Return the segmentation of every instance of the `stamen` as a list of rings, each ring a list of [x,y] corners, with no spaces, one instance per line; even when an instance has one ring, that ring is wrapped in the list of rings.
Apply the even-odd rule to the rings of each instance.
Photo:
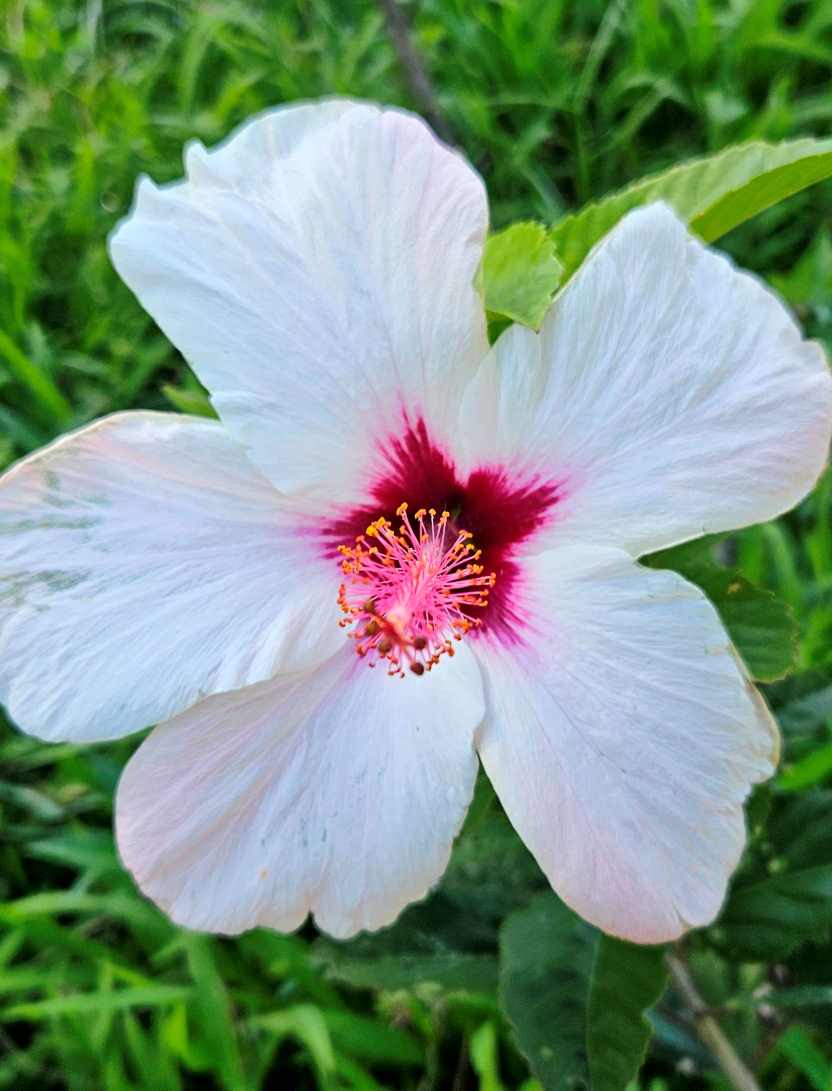
[[[349,629],[358,655],[372,667],[381,659],[387,662],[389,675],[403,677],[406,669],[419,677],[434,667],[443,655],[454,655],[454,643],[481,623],[479,618],[470,616],[469,609],[486,607],[495,574],[484,575],[480,551],[474,548],[469,532],[448,530],[449,512],[421,508],[410,518],[406,502],[395,511],[401,522],[397,529],[385,517],[379,517],[349,546],[338,546],[344,580],[339,589],[338,602],[344,616],[339,625]]]

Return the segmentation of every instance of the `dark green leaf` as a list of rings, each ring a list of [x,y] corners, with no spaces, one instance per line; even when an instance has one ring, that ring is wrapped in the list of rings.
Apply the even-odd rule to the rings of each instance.
[[[800,986],[766,993],[760,1000],[764,1004],[788,1008],[794,1008],[832,1006],[832,986]]]
[[[832,926],[832,863],[774,876],[732,893],[720,922],[728,950],[752,959],[783,959],[801,943],[811,939],[821,942]]]
[[[714,565],[706,569],[700,567],[688,577],[701,588],[716,607],[734,644],[753,678],[760,681],[773,681],[786,675],[792,668],[796,657],[798,632],[796,620],[790,608],[772,592],[755,586],[737,573]]]
[[[832,790],[816,790],[781,799],[775,815],[768,824],[767,835],[777,857],[781,858],[794,870],[832,863]]]
[[[778,718],[784,730],[797,732],[810,730],[832,719],[832,684],[820,686],[815,690],[788,701],[778,709]]]
[[[328,948],[325,957],[325,964],[332,979],[357,987],[393,990],[411,988],[426,982],[433,982],[448,990],[463,990],[477,992],[494,992],[497,980],[497,961],[489,955],[476,955],[452,952],[437,954],[394,955],[362,958],[341,956],[334,948]]]
[[[519,1045],[546,1091],[556,1091],[588,1084],[589,1076],[586,1041],[588,992],[598,932],[579,918],[551,893],[547,892],[533,899],[529,906],[510,915],[501,932],[500,990],[503,1009],[514,1027]]]
[[[372,1063],[402,1065],[421,1065],[424,1060],[424,1050],[414,1038],[400,1029],[386,1024],[377,1018],[372,1018],[341,1010],[329,1010],[322,1013],[334,1047],[360,1060]]]
[[[699,587],[715,606],[734,644],[754,679],[769,682],[783,677],[792,668],[797,651],[798,633],[797,624],[791,609],[772,592],[758,587],[733,570],[714,563],[708,556],[709,544],[690,543],[651,556],[645,560],[651,567],[672,569]]]
[[[592,1091],[622,1091],[636,1075],[644,1059],[652,1031],[643,1013],[657,1002],[666,985],[667,973],[663,947],[638,946],[604,935],[598,943],[589,996],[587,1041]]]

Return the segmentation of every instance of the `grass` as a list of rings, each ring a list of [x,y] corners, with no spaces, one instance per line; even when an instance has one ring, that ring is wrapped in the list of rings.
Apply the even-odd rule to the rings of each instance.
[[[181,933],[138,895],[117,863],[110,833],[113,788],[134,742],[84,749],[39,744],[4,728],[0,730],[0,1088],[175,1091],[193,1088],[393,1088],[411,1091],[530,1089],[529,1074],[497,1005],[494,985],[498,921],[541,883],[484,788],[448,876],[434,899],[410,912],[395,937],[338,950],[307,929],[291,938],[259,931],[233,942]],[[143,171],[162,181],[179,177],[181,145],[194,135],[210,143],[265,105],[324,94],[345,94],[413,106],[378,6],[365,0],[180,3],[158,0],[0,0],[0,466],[101,413],[135,406],[199,411],[201,391],[181,360],[114,274],[105,251],[106,234],[129,207],[135,177]],[[487,179],[495,227],[523,217],[551,222],[569,209],[648,172],[743,139],[832,134],[832,6],[822,0],[469,0],[428,0],[404,6],[454,138]],[[832,1065],[832,1049],[818,1029],[828,1008],[759,1016],[752,993],[769,982],[830,986],[832,962],[806,947],[769,965],[741,964],[694,945],[691,963],[710,1002],[726,1004],[728,1030],[767,1086],[785,1091],[821,1086]],[[801,634],[798,677],[770,694],[774,700],[798,699],[807,676],[829,678],[832,661],[832,479],[792,516],[736,536],[730,544],[743,575],[778,592],[797,613]],[[812,334],[832,345],[832,186],[811,189],[735,232],[724,243],[738,260],[776,284]],[[656,1016],[657,1036],[640,1086],[654,1090],[694,1085],[723,1086],[672,1000]],[[819,728],[786,756],[802,763],[832,742],[822,716]],[[817,791],[829,782],[828,764],[816,761],[798,782]]]

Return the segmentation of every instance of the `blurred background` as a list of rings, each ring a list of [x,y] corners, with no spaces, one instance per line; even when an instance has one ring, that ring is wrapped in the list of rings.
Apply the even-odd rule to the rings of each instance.
[[[555,222],[564,212],[654,170],[747,139],[777,140],[832,131],[832,4],[827,0],[427,0],[397,5],[361,0],[88,0],[0,0],[0,466],[101,413],[132,407],[206,413],[205,393],[116,276],[105,253],[106,233],[128,209],[139,172],[165,182],[181,175],[181,145],[192,136],[214,143],[248,115],[270,105],[327,94],[344,94],[408,106],[427,114],[484,174],[497,228],[519,218]],[[546,885],[483,782],[447,875],[437,891],[381,936],[335,945],[308,927],[294,937],[256,931],[234,941],[182,933],[139,896],[117,863],[110,830],[113,789],[135,741],[86,749],[26,740],[0,721],[0,1088],[93,1091],[219,1089],[490,1091],[537,1090],[497,998],[501,923]],[[752,842],[737,883],[746,890],[774,875],[800,876],[806,891],[798,919],[753,936],[727,923],[690,938],[684,955],[701,997],[765,1088],[832,1090],[832,602],[832,485],[828,474],[812,497],[790,517],[732,537],[730,555],[744,576],[778,593],[798,619],[797,672],[767,689],[787,738],[783,772],[751,801]],[[735,231],[720,244],[783,293],[813,337],[832,338],[832,185],[807,190]],[[729,1087],[683,995],[670,988],[651,1014],[654,1036],[638,1089]]]

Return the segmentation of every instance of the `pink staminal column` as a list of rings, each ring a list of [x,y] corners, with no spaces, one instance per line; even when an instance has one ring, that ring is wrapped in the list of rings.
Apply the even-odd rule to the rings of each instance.
[[[468,530],[449,528],[450,512],[419,508],[410,518],[407,503],[401,503],[395,513],[401,521],[397,529],[384,515],[373,521],[352,545],[339,545],[344,582],[340,586],[338,600],[343,615],[341,626],[349,628],[357,654],[373,667],[379,660],[387,661],[389,674],[403,677],[406,669],[420,676],[437,664],[443,654],[454,655],[454,643],[482,621],[470,615],[470,608],[484,608],[496,579],[495,573],[484,574],[480,551],[474,545]]]

